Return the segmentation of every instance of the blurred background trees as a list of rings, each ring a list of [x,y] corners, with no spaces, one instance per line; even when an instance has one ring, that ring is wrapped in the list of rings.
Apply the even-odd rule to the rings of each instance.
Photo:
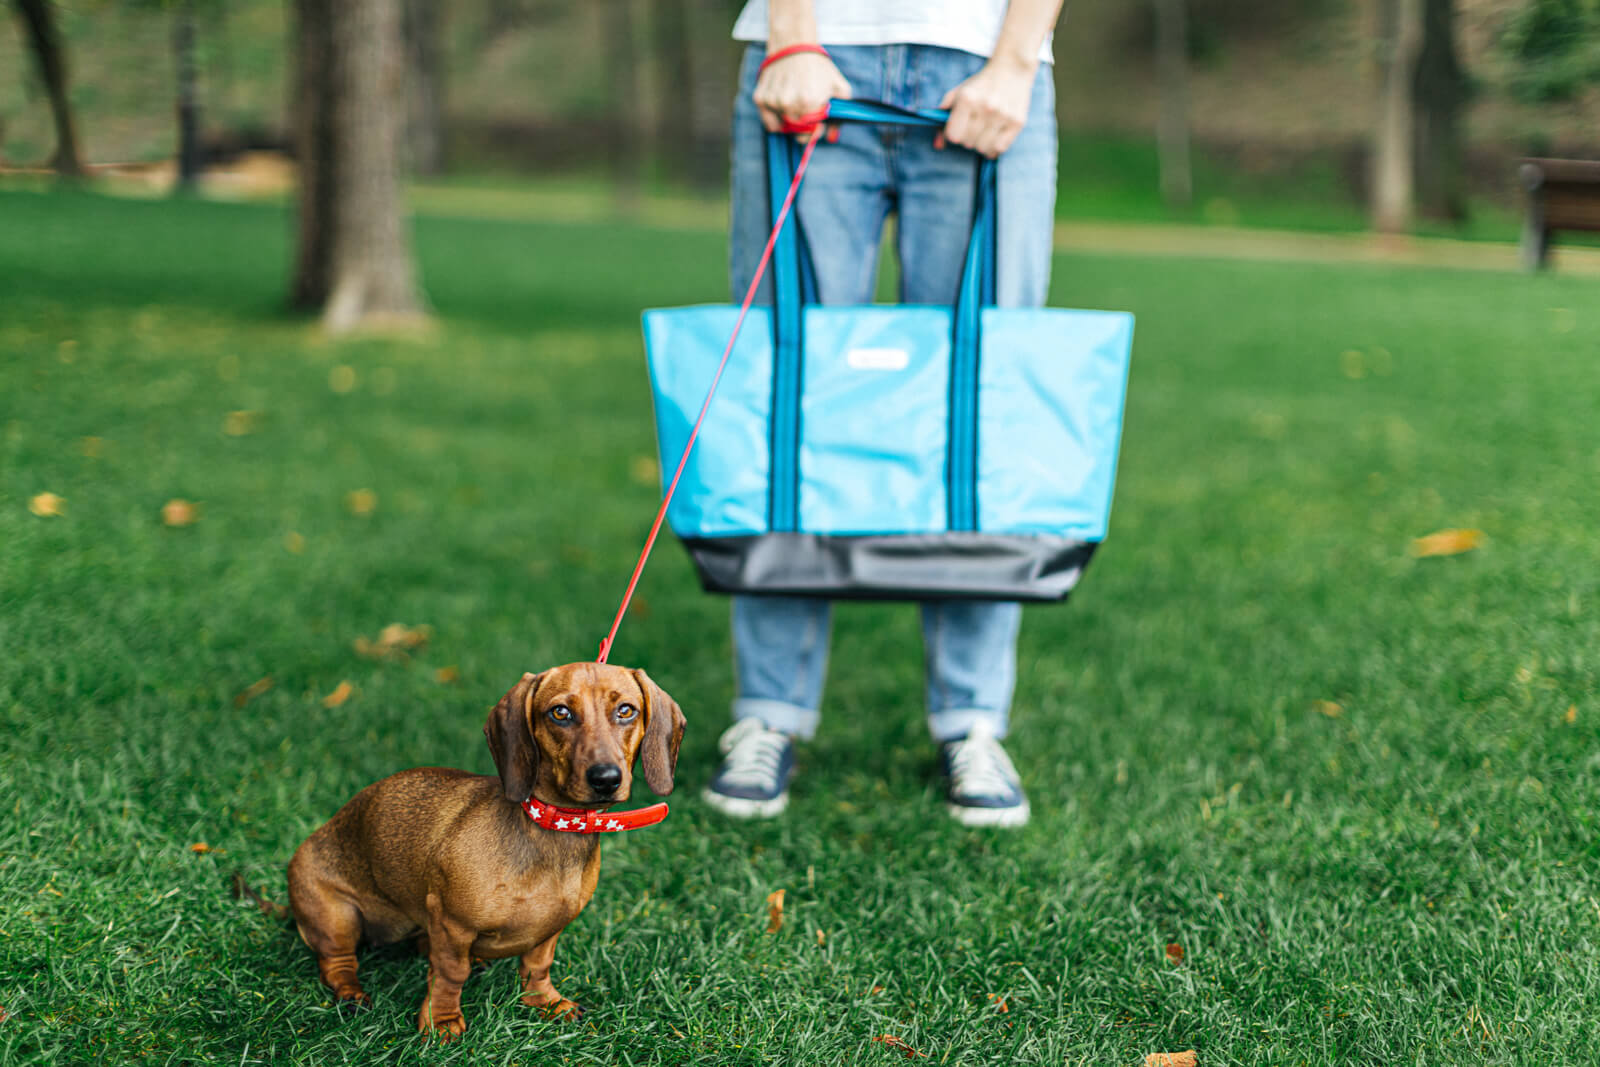
[[[38,76],[49,102],[50,114],[54,129],[54,151],[49,164],[63,176],[74,177],[83,173],[70,90],[66,53],[57,23],[53,0],[14,0],[14,6],[25,32],[28,50],[32,53]]]
[[[1515,204],[1514,158],[1525,153],[1600,156],[1600,0],[1149,0],[1072,0],[1056,40],[1063,180],[1083,187],[1063,197],[1063,209],[1126,214],[1144,190],[1173,217],[1232,222],[1240,190],[1271,189],[1347,204],[1383,228],[1404,231],[1417,219],[1461,222],[1475,203]],[[604,177],[623,208],[662,185],[720,192],[726,181],[727,122],[740,48],[727,38],[739,0],[391,0],[399,14],[400,158],[414,175],[518,175]],[[294,19],[299,0],[12,0],[11,29],[0,34],[0,166],[54,166],[71,174],[86,156],[97,162],[178,160],[178,174],[191,179],[207,161],[251,150],[305,151],[294,55],[305,46]]]

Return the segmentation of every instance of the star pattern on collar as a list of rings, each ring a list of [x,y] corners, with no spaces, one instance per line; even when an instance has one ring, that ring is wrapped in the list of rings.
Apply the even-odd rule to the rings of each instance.
[[[669,810],[665,803],[658,803],[634,810],[609,813],[603,810],[573,809],[563,808],[540,801],[530,796],[520,805],[531,821],[542,829],[570,833],[612,833],[653,825],[664,820]]]

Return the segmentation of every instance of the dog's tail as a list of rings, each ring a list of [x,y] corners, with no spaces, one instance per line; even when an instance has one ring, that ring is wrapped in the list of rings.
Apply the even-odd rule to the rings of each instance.
[[[250,899],[262,914],[286,923],[292,922],[292,916],[288,906],[272,901],[259,890],[249,885],[245,880],[242,872],[236,870],[230,874],[230,889],[232,897],[236,900]]]

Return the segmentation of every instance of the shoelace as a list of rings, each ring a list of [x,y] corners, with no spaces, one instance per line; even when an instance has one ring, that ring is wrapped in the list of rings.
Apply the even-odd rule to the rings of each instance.
[[[743,784],[767,787],[775,784],[783,754],[789,742],[787,736],[780,732],[767,729],[758,720],[746,719],[737,724],[726,733],[723,740],[727,758],[721,776],[732,784]]]
[[[965,740],[953,743],[950,754],[951,773],[959,793],[970,795],[990,796],[1009,793],[1016,789],[1016,772],[1006,752],[987,730],[975,728]]]

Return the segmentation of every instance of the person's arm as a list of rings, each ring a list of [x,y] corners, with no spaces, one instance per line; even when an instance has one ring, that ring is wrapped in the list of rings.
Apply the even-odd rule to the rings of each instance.
[[[1058,19],[1063,0],[1010,0],[998,41],[989,61],[974,75],[946,94],[940,106],[952,112],[943,134],[946,141],[967,147],[989,157],[997,157],[1009,148],[1022,129],[1029,114],[1032,90],[1042,45]]]
[[[753,94],[764,125],[770,132],[780,132],[784,119],[796,120],[823,109],[831,98],[850,98],[850,85],[827,56],[811,53],[797,53],[777,61],[761,73]],[[813,0],[768,0],[768,55],[791,45],[818,43]]]

